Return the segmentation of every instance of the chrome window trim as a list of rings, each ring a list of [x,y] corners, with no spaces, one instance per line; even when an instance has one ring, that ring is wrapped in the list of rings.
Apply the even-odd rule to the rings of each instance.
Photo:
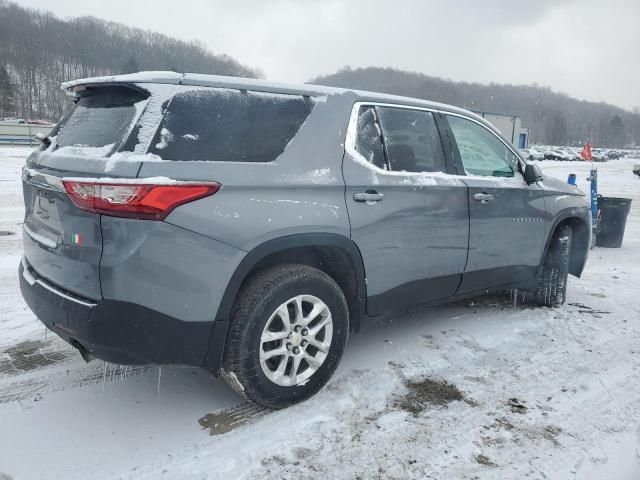
[[[482,127],[500,141],[517,159],[523,171],[526,165],[518,153],[507,143],[503,139],[481,122],[466,115],[432,108],[383,102],[367,101],[360,101],[354,103],[352,107],[345,140],[345,149],[352,157],[356,157],[361,160],[361,163],[368,165],[371,170],[380,173],[387,173],[394,172],[396,175],[404,173],[408,175],[428,175],[431,173],[436,173],[458,178],[471,177],[474,179],[481,179],[494,180],[498,178],[502,180],[518,179],[519,177],[523,182],[522,172],[517,172],[521,175],[512,177],[500,177],[472,175],[456,175],[445,172],[404,172],[388,170],[384,170],[372,164],[361,154],[355,149],[357,124],[358,116],[360,108],[364,106],[375,106],[408,109],[455,116],[468,120]]]
[[[376,106],[398,108],[403,108],[412,110],[424,111],[437,114],[438,110],[425,107],[416,107],[398,104],[379,102],[361,101],[353,104],[348,125],[345,141],[345,150],[353,157],[358,158],[363,165],[367,165],[370,169],[378,173],[387,174],[393,173],[395,175],[405,174],[408,175],[419,175],[423,176],[432,174],[455,176],[444,172],[411,172],[387,170],[378,167],[370,163],[355,147],[356,142],[357,122],[360,108],[363,106]]]

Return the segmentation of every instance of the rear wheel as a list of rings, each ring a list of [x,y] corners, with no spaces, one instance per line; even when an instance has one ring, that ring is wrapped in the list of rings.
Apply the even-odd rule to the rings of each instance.
[[[223,376],[232,387],[247,398],[268,408],[282,408],[309,398],[320,390],[333,374],[341,358],[348,335],[348,309],[344,294],[334,280],[322,271],[303,265],[293,264],[270,267],[254,275],[241,290],[231,315],[231,323],[223,363]]]
[[[565,303],[566,299],[566,295],[570,255],[572,240],[572,230],[570,226],[565,225],[558,228],[555,233],[550,245],[539,275],[536,290],[533,294],[533,299],[536,304],[543,306],[557,307]]]

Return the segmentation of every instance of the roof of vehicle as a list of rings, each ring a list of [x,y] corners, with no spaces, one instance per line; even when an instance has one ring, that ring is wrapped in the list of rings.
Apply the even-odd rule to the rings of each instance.
[[[489,124],[481,117],[470,111],[449,105],[410,97],[358,90],[309,84],[289,84],[249,78],[174,72],[170,71],[149,71],[122,75],[95,77],[75,80],[63,83],[61,87],[65,90],[81,85],[105,83],[154,83],[180,85],[243,89],[274,93],[319,96],[331,95],[352,92],[363,101],[375,101],[422,107],[462,114],[476,118],[486,124]]]

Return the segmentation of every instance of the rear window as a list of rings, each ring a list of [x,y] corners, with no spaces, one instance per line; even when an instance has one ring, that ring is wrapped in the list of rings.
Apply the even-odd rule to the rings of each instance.
[[[279,156],[297,132],[312,110],[314,102],[311,98],[297,95],[286,95],[224,89],[206,88],[176,94],[165,106],[163,118],[148,151],[166,160],[193,161],[270,162]]]
[[[135,104],[145,99],[149,95],[128,87],[90,87],[83,91],[78,92],[79,98],[71,110],[65,117],[57,129],[56,147],[69,147],[90,148],[115,147],[122,141],[130,126],[136,111]]]

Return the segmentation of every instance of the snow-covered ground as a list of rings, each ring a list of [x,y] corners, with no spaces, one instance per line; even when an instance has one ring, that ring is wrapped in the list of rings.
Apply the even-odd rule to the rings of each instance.
[[[593,249],[583,279],[570,278],[567,306],[555,310],[514,306],[508,295],[485,297],[415,313],[390,321],[365,323],[362,333],[351,338],[341,366],[326,388],[311,400],[283,411],[267,412],[248,406],[223,383],[196,369],[121,368],[97,362],[86,365],[80,356],[53,335],[48,335],[20,298],[16,275],[21,249],[22,204],[19,180],[21,166],[29,150],[0,147],[0,229],[14,234],[0,236],[0,480],[109,478],[148,479],[320,478],[345,479],[391,478],[486,479],[640,479],[640,205],[640,179],[631,173],[633,161],[621,160],[598,165],[601,193],[634,198],[622,249]],[[573,171],[586,189],[587,163],[542,162],[544,173],[564,179]]]

